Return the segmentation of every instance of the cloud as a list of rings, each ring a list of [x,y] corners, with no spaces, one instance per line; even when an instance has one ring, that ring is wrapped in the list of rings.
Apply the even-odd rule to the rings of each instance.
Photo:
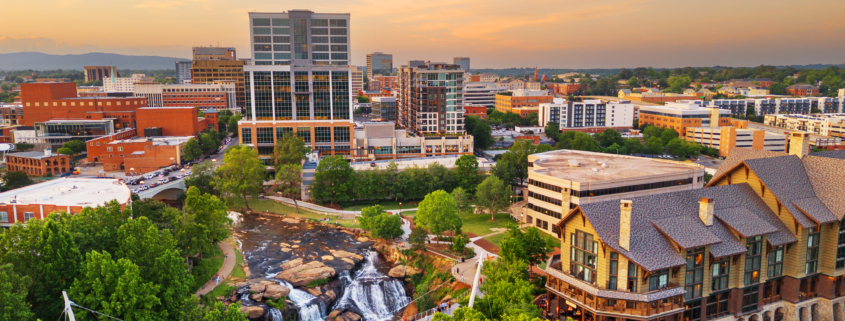
[[[90,52],[98,50],[98,47],[90,44],[70,44],[65,42],[61,42],[48,38],[33,36],[26,38],[12,38],[4,35],[0,37],[0,53],[21,52],[40,52],[54,54],[78,54]]]

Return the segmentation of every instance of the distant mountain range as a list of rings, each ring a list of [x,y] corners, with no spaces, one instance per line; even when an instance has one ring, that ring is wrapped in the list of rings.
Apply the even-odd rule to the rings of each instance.
[[[119,69],[148,70],[175,69],[175,61],[190,61],[190,59],[170,57],[152,56],[140,56],[105,53],[90,53],[75,55],[57,55],[34,52],[19,52],[13,53],[0,54],[0,70],[54,70],[58,69],[73,70],[83,70],[83,66],[115,66]]]

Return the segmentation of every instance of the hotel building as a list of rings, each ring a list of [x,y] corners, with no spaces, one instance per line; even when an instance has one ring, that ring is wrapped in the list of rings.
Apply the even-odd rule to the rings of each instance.
[[[458,65],[451,64],[427,62],[421,65],[410,61],[408,65],[399,69],[399,75],[398,124],[412,133],[424,135],[431,134],[464,134],[463,93],[463,72]]]
[[[620,131],[632,129],[633,124],[635,107],[630,101],[606,102],[599,100],[585,100],[581,102],[568,101],[561,98],[554,98],[552,103],[540,103],[538,117],[540,127],[544,127],[550,122],[558,123],[560,130],[572,130],[593,133],[602,132],[606,129],[610,128]]]

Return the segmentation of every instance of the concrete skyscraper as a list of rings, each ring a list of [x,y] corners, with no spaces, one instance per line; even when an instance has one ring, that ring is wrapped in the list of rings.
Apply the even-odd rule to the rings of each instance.
[[[393,64],[393,59],[392,54],[386,54],[379,52],[375,52],[373,53],[367,54],[367,76],[371,82],[375,75],[380,75],[389,76],[392,74]]]
[[[463,72],[469,73],[470,71],[470,58],[468,57],[455,57],[454,60],[454,64],[458,65],[465,71]]]

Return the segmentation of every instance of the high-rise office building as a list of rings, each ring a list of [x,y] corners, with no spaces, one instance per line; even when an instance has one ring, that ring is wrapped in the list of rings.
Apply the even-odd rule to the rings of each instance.
[[[250,33],[254,65],[333,66],[349,66],[350,43],[349,22],[350,14],[334,14],[316,13],[306,10],[292,10],[287,12],[277,13],[249,13],[250,23]]]
[[[351,73],[352,85],[351,91],[353,96],[357,96],[360,92],[364,90],[364,72],[361,67],[353,66],[350,69]]]
[[[470,73],[470,58],[468,57],[455,57],[453,62],[461,67],[461,69],[468,73],[469,71]]]
[[[321,14],[308,11],[291,11],[282,13],[249,13],[254,64],[245,66],[243,76],[245,82],[246,104],[243,109],[244,116],[239,125],[241,143],[255,147],[261,156],[268,162],[273,152],[274,143],[288,133],[293,133],[303,138],[314,150],[326,155],[349,154],[352,147],[352,73],[348,65],[349,37],[349,14]]]
[[[175,64],[177,80],[176,83],[179,84],[185,84],[185,80],[191,80],[191,71],[192,61],[176,61]]]
[[[419,134],[427,134],[464,133],[463,92],[463,71],[458,65],[442,63],[429,63],[415,67],[402,66],[399,70],[399,78],[398,123],[410,131]]]
[[[245,97],[244,76],[244,61],[237,59],[235,48],[227,47],[193,47],[193,59],[191,69],[191,76],[192,84],[212,84],[222,81],[233,81],[236,86],[236,106],[244,109],[246,105]]]
[[[102,81],[106,78],[110,78],[114,72],[115,77],[121,77],[115,66],[85,66],[84,68],[85,82],[94,81]]]
[[[368,79],[372,80],[375,75],[380,75],[389,76],[392,74],[393,66],[393,59],[392,54],[386,54],[379,52],[375,52],[373,53],[367,54],[367,75]]]

